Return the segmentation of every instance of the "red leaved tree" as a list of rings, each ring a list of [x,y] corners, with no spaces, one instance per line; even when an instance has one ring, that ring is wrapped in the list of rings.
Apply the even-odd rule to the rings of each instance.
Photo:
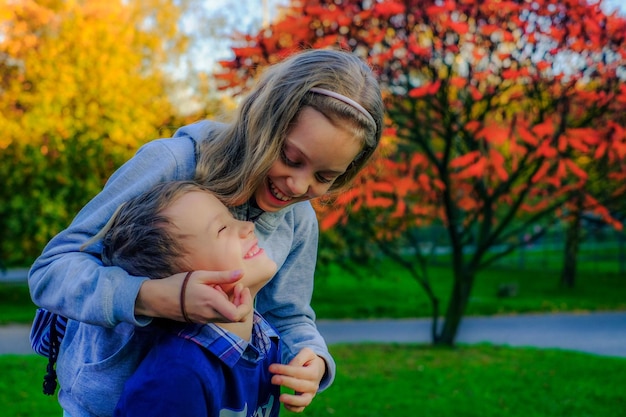
[[[593,191],[599,189],[615,198],[624,195],[626,140],[622,115],[625,109],[626,20],[603,14],[599,4],[589,4],[584,0],[420,0],[382,0],[369,2],[349,0],[301,0],[285,11],[282,19],[254,36],[240,37],[235,59],[221,64],[228,70],[220,76],[225,87],[245,86],[258,69],[300,48],[337,46],[349,49],[370,61],[384,87],[389,120],[381,158],[369,167],[351,191],[337,197],[333,205],[321,206],[322,227],[345,228],[348,236],[365,235],[382,252],[406,267],[428,293],[433,305],[432,342],[452,346],[479,270],[519,247],[540,237],[559,216],[570,216],[577,206],[619,229],[621,225]],[[426,265],[432,245],[421,236],[417,225],[436,223],[445,225],[454,278],[443,326],[438,326],[439,303],[429,284]],[[603,166],[611,180],[598,187],[589,184]]]

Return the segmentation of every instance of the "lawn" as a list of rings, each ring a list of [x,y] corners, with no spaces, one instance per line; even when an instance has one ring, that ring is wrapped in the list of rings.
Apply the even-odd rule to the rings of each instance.
[[[624,388],[626,369],[626,359],[601,357],[565,351],[494,347],[489,345],[461,346],[454,349],[436,348],[419,345],[366,345],[338,345],[330,347],[338,366],[336,381],[330,389],[318,395],[302,416],[390,417],[420,415],[430,416],[481,417],[616,417],[626,409],[626,392]],[[35,356],[0,356],[0,366],[3,370],[0,380],[0,404],[4,404],[2,415],[17,417],[58,417],[62,414],[55,398],[41,394],[41,378],[45,360]],[[296,415],[283,411],[280,415]]]
[[[614,417],[626,410],[626,359],[602,357],[566,351],[495,347],[487,345],[464,346],[448,349],[419,345],[334,345],[330,347],[338,366],[336,381],[332,387],[318,396],[302,416],[361,416],[392,417],[410,415],[471,417],[587,417]],[[560,288],[558,274],[544,269],[534,270],[493,268],[478,275],[468,308],[468,315],[512,314],[522,312],[541,312],[595,310],[626,310],[626,278],[615,272],[595,272],[583,268],[573,289]],[[391,264],[383,264],[367,278],[357,278],[337,270],[323,276],[317,275],[313,304],[319,318],[397,318],[430,316],[430,305],[422,290],[404,271]],[[55,398],[41,394],[41,384],[46,362],[41,356],[0,356],[0,404],[4,405],[2,415],[18,417],[61,416],[61,410]],[[35,308],[30,300],[26,284],[0,284],[0,322],[30,323]],[[430,279],[436,294],[445,306],[452,278],[448,268],[432,267]],[[501,299],[496,294],[500,284],[516,284],[519,290],[516,296]]]
[[[486,345],[448,349],[437,349],[421,345],[384,345],[335,346],[331,349],[338,363],[338,375],[333,388],[319,395],[305,416],[413,416],[498,417],[580,417],[584,416],[603,417],[614,417],[626,410],[626,392],[624,388],[626,359],[596,357],[578,353],[549,350],[501,348]]]
[[[525,270],[493,268],[481,272],[477,278],[467,310],[467,315],[487,315],[538,312],[618,310],[626,310],[626,279],[616,272],[596,272],[584,270],[579,273],[575,288],[570,289],[559,287],[559,274],[548,270]],[[346,318],[392,318],[431,317],[430,303],[424,292],[406,272],[393,264],[381,264],[378,269],[385,272],[374,272],[368,278],[358,278],[336,269],[325,275],[317,274],[312,304],[319,319]],[[12,323],[31,323],[35,308],[32,304],[26,283],[0,283],[0,324]],[[430,267],[430,280],[442,306],[446,305],[451,286],[452,278],[449,268],[439,267]],[[518,289],[517,295],[507,298],[498,298],[497,293],[500,284],[515,284]]]
[[[619,310],[626,310],[626,277],[615,272],[580,271],[578,275],[576,286],[570,289],[561,287],[559,283],[559,274],[549,270],[527,270],[492,268],[481,272],[477,276],[467,310],[467,315],[488,315],[539,312]],[[327,275],[318,274],[312,304],[319,318],[394,318],[427,317],[431,315],[430,301],[414,279],[396,265],[384,263],[377,268],[385,273],[375,272],[368,278],[358,278],[334,269]],[[440,305],[445,309],[452,284],[451,269],[438,266],[429,268],[430,281],[435,293],[440,300]],[[497,297],[498,289],[501,284],[515,284],[518,290],[515,296],[504,298]]]

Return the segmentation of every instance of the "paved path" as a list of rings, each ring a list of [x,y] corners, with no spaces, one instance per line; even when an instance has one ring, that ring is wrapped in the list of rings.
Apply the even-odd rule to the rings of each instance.
[[[556,348],[579,351],[600,355],[626,357],[626,312],[608,312],[604,313],[547,314],[483,317],[467,317],[463,319],[455,342],[461,344],[473,344],[486,342],[498,345],[521,346],[530,346],[544,348]],[[429,343],[431,321],[427,319],[412,319],[410,320],[333,321],[321,321],[317,324],[328,343],[374,342]]]
[[[548,314],[483,317],[467,317],[463,320],[457,336],[457,343],[462,344],[490,343],[498,345],[521,346],[531,346],[543,348],[559,348],[609,356],[626,357],[626,312],[608,312],[606,313]],[[317,325],[329,344],[344,343],[371,342],[430,343],[430,321],[426,319],[397,320],[320,320]],[[32,354],[28,340],[29,327],[16,325],[0,326],[0,354]]]
[[[14,268],[16,269],[0,270],[0,282],[26,282],[28,274],[29,269],[25,268]]]

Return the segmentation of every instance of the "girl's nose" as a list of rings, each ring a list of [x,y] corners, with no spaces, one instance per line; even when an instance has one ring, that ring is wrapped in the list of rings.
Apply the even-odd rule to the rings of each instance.
[[[308,175],[293,175],[287,178],[286,184],[292,197],[301,197],[309,194],[311,185],[311,181]]]

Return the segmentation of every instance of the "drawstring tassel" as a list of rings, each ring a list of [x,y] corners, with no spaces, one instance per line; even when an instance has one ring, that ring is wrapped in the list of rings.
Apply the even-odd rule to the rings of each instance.
[[[50,349],[47,367],[47,372],[44,377],[43,388],[43,393],[46,395],[53,395],[57,387],[57,375],[54,368],[58,357],[59,347],[59,343],[56,324],[57,316],[54,315],[50,324]]]
[[[54,368],[54,363],[49,359],[47,367],[47,372],[44,377],[43,388],[43,393],[46,395],[53,395],[56,389],[57,385],[56,376],[57,378],[56,372]]]

